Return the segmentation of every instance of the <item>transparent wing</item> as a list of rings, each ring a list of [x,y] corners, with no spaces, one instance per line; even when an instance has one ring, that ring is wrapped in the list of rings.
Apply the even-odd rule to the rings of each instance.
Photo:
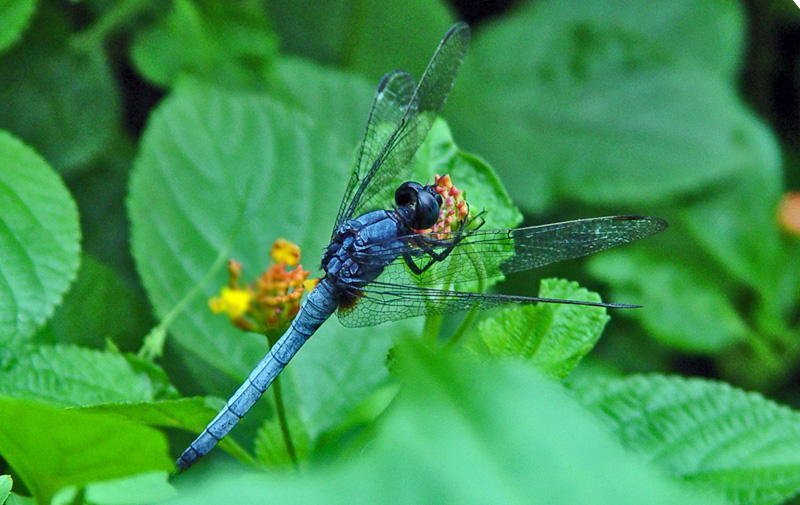
[[[433,56],[415,89],[404,106],[401,102],[407,97],[406,79],[398,77],[403,73],[389,73],[385,88],[391,84],[396,97],[382,98],[380,85],[374,100],[355,167],[338,215],[334,231],[344,222],[354,216],[386,206],[398,186],[410,178],[411,167],[409,163],[423,141],[446,99],[467,49],[470,35],[469,27],[463,23],[457,23],[447,32]],[[385,125],[393,125],[394,129],[386,136]],[[398,118],[398,106],[402,113]]]
[[[379,84],[372,102],[356,159],[355,165],[338,212],[333,232],[350,216],[345,216],[355,191],[361,184],[363,178],[374,161],[380,158],[382,152],[395,133],[398,124],[406,113],[408,107],[412,102],[416,85],[411,75],[404,71],[396,70],[386,74]]]
[[[593,303],[515,296],[495,295],[442,290],[425,287],[492,277],[542,266],[552,263],[583,256],[614,247],[658,233],[667,227],[667,222],[659,218],[643,216],[612,216],[516,229],[477,230],[459,238],[457,233],[448,234],[443,241],[428,234],[418,234],[401,237],[402,245],[389,248],[380,243],[374,246],[397,255],[397,259],[386,267],[378,278],[363,289],[353,291],[353,297],[339,308],[339,318],[347,326],[363,326],[420,315],[452,313],[476,308],[484,309],[507,303],[539,301],[613,307],[631,307],[630,305]],[[368,264],[377,256],[368,251],[356,258],[359,263]],[[429,266],[422,274],[416,274],[409,268],[403,255],[412,260],[419,269]],[[428,251],[444,257],[437,261]],[[420,240],[425,241],[425,247],[420,247]]]
[[[444,234],[444,240],[436,240],[429,234],[402,236],[402,245],[393,247],[377,244],[373,247],[398,255],[397,260],[385,267],[378,280],[387,283],[415,286],[439,285],[444,282],[454,283],[494,277],[583,256],[614,247],[658,233],[667,227],[667,222],[660,218],[643,216],[611,216],[514,229],[475,230],[458,242],[458,232]],[[409,256],[419,268],[423,268],[430,263],[430,267],[421,274],[413,274],[402,254]],[[355,257],[359,263],[368,264],[376,260],[368,253]],[[432,255],[419,246],[420,241],[436,254],[446,256],[440,261],[432,260]]]
[[[546,298],[463,292],[405,286],[380,282],[373,282],[367,288],[360,291],[353,303],[345,307],[340,307],[337,313],[342,324],[349,327],[359,327],[376,325],[385,322],[423,315],[440,314],[447,314],[476,309],[482,310],[510,303],[529,303],[540,302],[595,306],[614,308],[637,308],[637,305],[599,303]]]

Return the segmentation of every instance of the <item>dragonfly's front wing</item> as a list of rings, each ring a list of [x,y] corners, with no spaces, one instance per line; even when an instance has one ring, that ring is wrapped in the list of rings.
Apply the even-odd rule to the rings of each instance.
[[[342,200],[333,232],[337,230],[346,219],[350,218],[353,211],[350,206],[358,188],[366,177],[370,176],[372,166],[383,164],[392,140],[398,133],[396,129],[407,112],[408,108],[412,107],[411,115],[415,117],[418,106],[414,100],[415,82],[407,71],[395,70],[386,74],[380,82],[371,106],[363,134],[354,169]],[[378,180],[382,185],[392,191],[409,177],[411,166],[404,170],[399,170],[395,167],[387,167],[388,176],[407,177],[390,187],[391,180]]]
[[[379,280],[386,283],[413,286],[436,286],[446,283],[455,283],[497,277],[591,254],[658,233],[668,226],[663,219],[645,216],[611,216],[514,229],[499,229],[466,231],[464,237],[459,237],[459,232],[412,235],[392,239],[392,245],[377,244],[373,247],[382,251],[381,256],[364,254],[356,259],[366,265],[388,256],[397,256],[397,260],[385,266]],[[422,274],[413,274],[402,254],[406,255],[421,269],[430,264]],[[444,256],[443,260],[431,262],[432,256],[418,246],[424,240],[434,254]]]
[[[349,327],[360,327],[376,325],[385,322],[425,315],[449,314],[476,309],[482,310],[510,303],[530,303],[541,302],[621,308],[634,308],[639,306],[624,304],[612,304],[533,297],[453,291],[397,285],[383,282],[374,282],[358,292],[354,300],[346,306],[340,307],[337,313],[342,324]]]
[[[456,23],[446,34],[425,70],[416,88],[409,94],[413,81],[407,73],[397,72],[387,74],[378,89],[371,108],[355,167],[338,215],[334,232],[345,220],[391,205],[393,193],[401,183],[407,181],[411,173],[411,160],[424,140],[446,99],[455,79],[466,52],[470,37],[469,27],[463,23]]]

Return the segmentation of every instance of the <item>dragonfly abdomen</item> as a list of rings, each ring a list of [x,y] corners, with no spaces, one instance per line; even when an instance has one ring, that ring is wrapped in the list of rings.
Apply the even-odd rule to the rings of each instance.
[[[182,454],[176,462],[179,472],[187,469],[198,459],[210,451],[222,438],[226,436],[262,395],[307,340],[335,310],[338,305],[338,291],[327,278],[323,278],[307,297],[298,314],[282,337],[274,344],[267,354],[251,372],[247,379],[230,398],[224,407]]]

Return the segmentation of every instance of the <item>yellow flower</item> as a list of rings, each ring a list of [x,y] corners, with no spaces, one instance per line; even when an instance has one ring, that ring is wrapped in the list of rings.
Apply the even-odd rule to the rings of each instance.
[[[209,306],[212,312],[216,314],[225,312],[231,320],[237,319],[246,313],[250,307],[250,303],[253,297],[251,292],[235,289],[226,286],[220,289],[220,296],[209,299]]]
[[[277,263],[279,264],[283,263],[290,266],[297,266],[300,258],[300,247],[293,243],[284,239],[280,238],[275,241],[272,247],[270,254],[271,258]]]

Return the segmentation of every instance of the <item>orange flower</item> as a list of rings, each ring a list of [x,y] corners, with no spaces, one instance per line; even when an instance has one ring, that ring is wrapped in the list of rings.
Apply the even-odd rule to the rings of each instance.
[[[418,230],[417,233],[443,232],[435,235],[435,238],[440,239],[446,238],[445,233],[459,230],[463,222],[471,218],[467,203],[464,197],[464,192],[458,189],[453,185],[449,174],[440,177],[437,173],[435,176],[434,189],[443,199],[443,203],[440,208],[439,219],[433,227],[425,230]]]
[[[240,286],[241,264],[231,258],[228,266],[229,276],[228,286],[222,288],[219,296],[209,300],[209,306],[214,313],[225,312],[233,323],[243,330],[269,334],[285,330],[299,311],[302,295],[306,290],[310,291],[316,284],[316,280],[306,280],[310,272],[303,269],[299,263],[300,255],[300,247],[284,239],[277,239],[270,253],[273,260],[277,263],[270,266],[266,272],[256,279],[254,285],[248,284]],[[287,266],[296,267],[287,271]]]
[[[779,204],[777,215],[778,221],[782,229],[786,232],[793,235],[800,235],[800,192],[795,192],[786,193]]]

